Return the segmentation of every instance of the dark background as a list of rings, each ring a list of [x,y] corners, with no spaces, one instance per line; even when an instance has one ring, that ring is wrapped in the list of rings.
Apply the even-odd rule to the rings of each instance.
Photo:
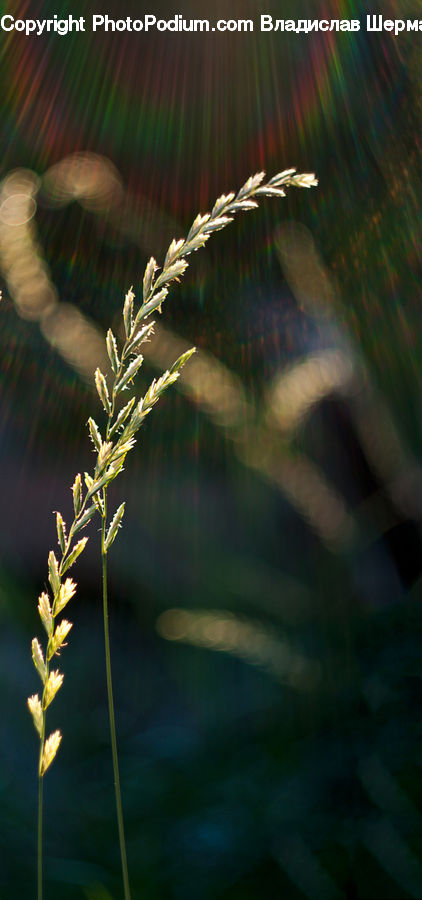
[[[123,797],[133,897],[151,900],[255,900],[262,898],[415,898],[422,897],[420,740],[421,492],[420,153],[422,46],[420,33],[366,33],[366,13],[415,19],[421,12],[417,2],[281,2],[182,3],[178,6],[101,3],[89,11],[76,0],[72,6],[28,3],[3,9],[18,18],[93,14],[255,19],[254,34],[93,33],[39,36],[0,34],[2,93],[0,184],[1,375],[0,462],[2,506],[0,553],[1,642],[0,897],[16,900],[35,896],[37,739],[24,703],[39,688],[30,657],[30,638],[42,632],[35,605],[47,578],[47,553],[56,543],[53,509],[70,519],[72,479],[94,463],[85,424],[89,414],[102,421],[91,373],[104,357],[101,336],[119,317],[125,292],[132,283],[137,294],[149,254],[161,261],[171,239],[185,234],[196,213],[264,167],[270,176],[286,167],[317,172],[319,188],[289,191],[285,200],[262,199],[260,208],[213,237],[169,296],[139,379],[139,392],[183,350],[194,343],[200,350],[180,384],[152,412],[113,492],[113,505],[127,500],[124,527],[110,557],[111,631]],[[87,551],[73,571],[79,588],[68,614],[74,626],[60,664],[66,681],[49,715],[49,726],[63,730],[63,744],[45,783],[45,898],[108,900],[121,896],[105,691],[97,524],[93,524]],[[259,33],[260,14],[283,18],[361,18],[359,33]],[[168,333],[182,347],[172,355]]]

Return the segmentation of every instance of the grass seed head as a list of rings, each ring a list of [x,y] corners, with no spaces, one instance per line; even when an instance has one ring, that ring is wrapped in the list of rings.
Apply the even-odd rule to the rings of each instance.
[[[53,625],[52,611],[49,598],[47,592],[42,592],[39,598],[38,607],[38,611],[43,624],[48,635],[50,636],[52,631]]]
[[[65,647],[65,640],[67,635],[72,627],[72,623],[71,623],[65,619],[63,619],[56,628],[49,642],[47,656],[49,661],[55,654],[59,655],[59,652],[64,645]]]
[[[44,696],[43,700],[44,710],[48,707],[54,698],[54,697],[60,688],[63,682],[64,677],[58,670],[54,670],[50,672],[50,673],[46,682]]]
[[[76,517],[79,513],[81,508],[82,502],[82,489],[81,476],[79,472],[76,476],[74,483],[72,487],[74,511]]]
[[[37,638],[33,638],[31,646],[32,650],[32,656],[35,667],[37,670],[44,685],[45,684],[47,673],[46,665],[44,659],[43,653],[41,647]]]
[[[40,767],[40,776],[43,776],[53,761],[55,757],[62,738],[60,731],[58,730],[53,732],[45,742]]]
[[[55,555],[53,551],[50,551],[48,559],[49,577],[50,584],[53,592],[53,595],[56,596],[60,588],[60,582],[59,569],[58,562]]]
[[[55,608],[55,615],[58,615],[64,608],[70,600],[74,595],[76,591],[76,585],[74,581],[70,578],[66,578],[66,580],[62,583],[58,597],[56,601]]]
[[[32,716],[35,727],[40,737],[42,733],[43,720],[43,716],[41,703],[38,694],[34,694],[33,696],[29,697],[27,701],[28,707]]]

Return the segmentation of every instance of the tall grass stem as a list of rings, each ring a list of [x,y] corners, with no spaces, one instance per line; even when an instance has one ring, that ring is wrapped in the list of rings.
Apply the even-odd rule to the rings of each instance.
[[[38,886],[37,895],[37,900],[42,900],[43,896],[43,778],[38,774],[38,826],[37,849],[37,882]]]
[[[122,806],[118,760],[112,680],[109,631],[107,576],[107,553],[105,546],[107,510],[107,489],[103,488],[103,512],[101,538],[102,572],[103,604],[104,633],[107,687],[110,733],[114,778],[115,798],[118,827],[124,894],[125,900],[131,900],[130,892]]]
[[[56,510],[56,527],[61,561],[51,549],[48,558],[48,588],[38,597],[38,612],[47,635],[45,651],[36,636],[31,643],[32,660],[43,685],[41,698],[37,693],[28,698],[27,704],[40,740],[38,811],[38,900],[42,900],[43,882],[43,777],[55,758],[62,739],[60,729],[46,737],[46,711],[62,685],[64,676],[58,669],[50,669],[52,659],[60,654],[72,625],[67,619],[57,619],[76,592],[76,585],[71,578],[64,576],[85,549],[88,538],[84,537],[74,542],[75,537],[99,513],[102,519],[101,540],[103,608],[108,704],[117,818],[125,900],[130,900],[130,895],[119,775],[111,669],[108,614],[107,579],[107,554],[121,526],[125,508],[124,501],[115,512],[107,529],[107,488],[123,468],[126,456],[136,443],[136,436],[145,419],[166,390],[179,378],[181,371],[196,349],[186,350],[158,379],[154,378],[145,395],[138,400],[135,392],[121,409],[119,399],[124,390],[134,390],[133,382],[143,363],[141,347],[154,334],[154,322],[150,320],[142,324],[155,310],[160,313],[172,283],[181,279],[189,264],[186,258],[205,245],[212,233],[220,230],[233,221],[233,213],[254,210],[262,196],[285,197],[285,187],[311,188],[318,183],[313,173],[297,174],[294,167],[278,173],[264,184],[265,171],[249,177],[239,191],[221,195],[216,201],[211,212],[197,215],[186,237],[171,241],[161,270],[153,256],[147,263],[142,282],[142,301],[137,309],[134,303],[135,297],[132,288],[126,293],[123,309],[125,340],[120,350],[112,329],[108,330],[106,340],[107,353],[114,378],[108,386],[106,377],[98,367],[94,374],[95,385],[107,420],[104,440],[94,419],[88,419],[89,434],[97,457],[93,474],[76,475],[72,488],[74,517],[69,532],[61,513]]]

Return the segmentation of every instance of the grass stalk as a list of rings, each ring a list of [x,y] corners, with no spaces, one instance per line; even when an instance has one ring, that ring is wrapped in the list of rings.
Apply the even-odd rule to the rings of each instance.
[[[147,263],[143,277],[141,305],[135,309],[135,295],[131,288],[126,295],[122,312],[125,340],[120,350],[112,329],[108,330],[106,341],[107,352],[113,376],[109,391],[106,377],[98,368],[95,373],[95,385],[107,420],[104,437],[92,417],[88,421],[90,436],[97,458],[93,474],[77,474],[72,488],[74,519],[68,532],[61,512],[56,512],[57,537],[61,555],[60,563],[52,549],[48,556],[49,589],[42,592],[38,600],[38,611],[48,638],[44,652],[36,636],[32,641],[32,659],[43,686],[41,696],[34,694],[28,700],[28,706],[40,740],[38,810],[38,900],[42,900],[43,882],[43,778],[55,757],[61,741],[61,733],[58,729],[46,738],[46,711],[62,684],[64,676],[57,670],[50,670],[51,659],[60,654],[72,624],[65,619],[57,620],[76,591],[76,584],[65,574],[84,550],[88,539],[84,537],[74,543],[75,537],[98,513],[102,520],[101,539],[103,609],[108,704],[117,816],[125,900],[130,899],[118,762],[110,655],[107,584],[107,554],[122,524],[125,502],[118,506],[107,529],[107,487],[122,470],[127,454],[134,446],[140,427],[166,390],[176,381],[196,348],[184,352],[161,377],[153,380],[144,396],[138,399],[134,392],[125,406],[120,405],[123,391],[133,391],[133,382],[143,363],[142,344],[150,339],[154,331],[154,322],[148,318],[154,311],[160,313],[172,283],[181,279],[189,264],[186,258],[205,245],[212,233],[226,227],[237,212],[255,210],[261,197],[284,197],[287,187],[311,188],[318,183],[313,174],[299,174],[292,168],[276,174],[265,184],[265,172],[259,172],[249,178],[236,194],[232,192],[217,199],[211,211],[195,218],[186,237],[170,243],[161,271],[153,256]]]
[[[130,891],[125,840],[118,759],[112,679],[109,631],[108,598],[107,571],[107,552],[105,548],[107,509],[107,488],[103,487],[103,507],[104,513],[102,518],[101,541],[102,575],[103,615],[107,690],[110,734],[112,754],[116,811],[118,827],[122,874],[125,900],[130,900]]]
[[[37,846],[37,900],[42,900],[43,894],[43,779],[39,773],[38,775],[38,823]]]

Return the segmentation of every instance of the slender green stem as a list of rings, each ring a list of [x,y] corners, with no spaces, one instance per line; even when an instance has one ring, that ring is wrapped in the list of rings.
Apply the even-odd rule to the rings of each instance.
[[[44,692],[43,690],[42,707],[43,705],[42,720],[42,726],[40,738],[40,748],[38,770],[38,823],[37,856],[37,881],[38,885],[37,900],[42,900],[43,896],[43,788],[44,778],[42,772],[42,763],[44,751],[46,724],[46,711],[44,707]],[[49,670],[49,662],[47,657],[46,662],[46,679],[48,678]]]
[[[116,810],[117,816],[124,891],[125,900],[130,900],[130,893],[126,852],[119,772],[116,736],[112,682],[109,635],[107,583],[107,552],[105,548],[105,534],[107,514],[107,490],[103,488],[103,511],[101,541],[102,569],[104,631],[107,686],[109,717],[114,779]]]
[[[43,778],[39,773],[38,778],[38,837],[37,870],[37,877],[38,889],[37,896],[38,900],[42,900],[43,894]]]

